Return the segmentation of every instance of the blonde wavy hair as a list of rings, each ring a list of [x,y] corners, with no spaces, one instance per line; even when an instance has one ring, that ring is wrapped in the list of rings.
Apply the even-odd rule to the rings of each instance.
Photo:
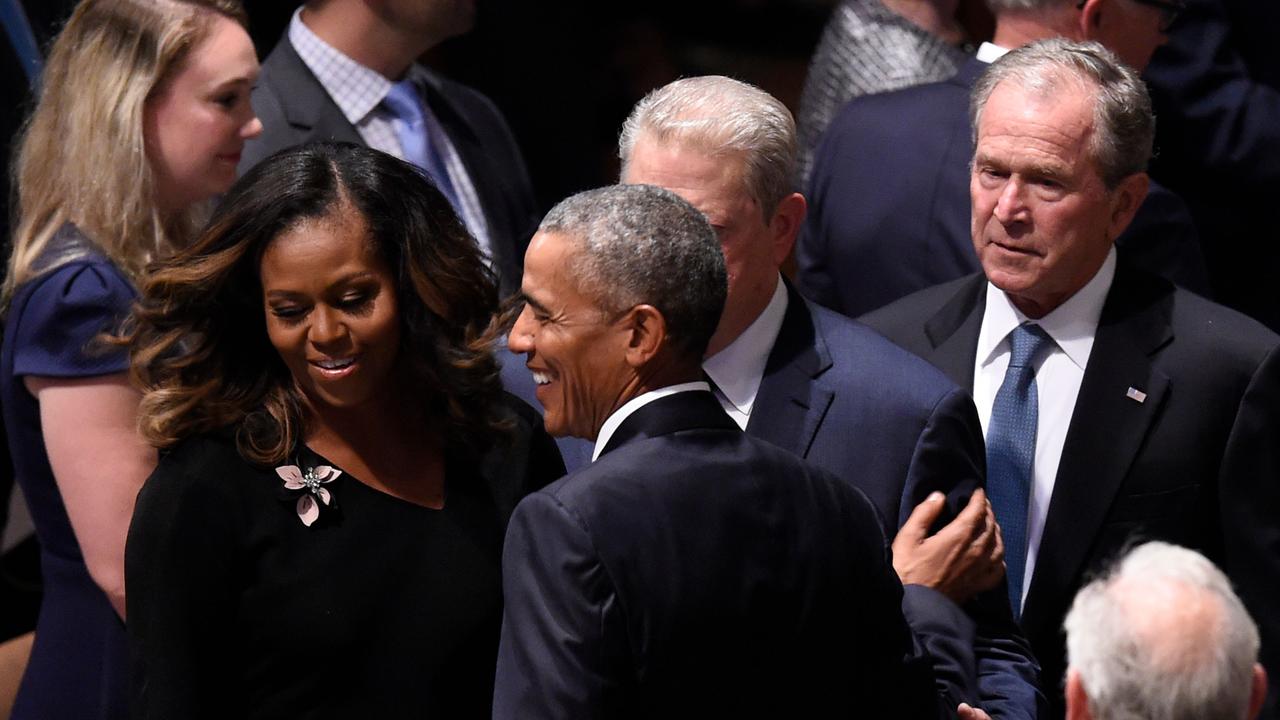
[[[207,37],[213,20],[218,14],[247,26],[247,16],[238,0],[82,0],[55,41],[43,72],[36,106],[21,132],[12,170],[17,196],[17,223],[12,234],[13,246],[0,298],[6,309],[17,286],[86,252],[84,248],[68,248],[65,254],[37,264],[56,231],[67,222],[73,223],[135,283],[147,263],[186,241],[207,213],[206,203],[174,217],[163,217],[155,205],[153,173],[145,151],[143,121],[146,102],[180,67],[191,49]]]

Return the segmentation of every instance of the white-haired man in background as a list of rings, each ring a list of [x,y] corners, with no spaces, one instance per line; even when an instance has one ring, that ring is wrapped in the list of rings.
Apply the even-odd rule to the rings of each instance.
[[[1108,573],[1080,590],[1065,621],[1068,655],[1066,695],[1068,720],[1243,720],[1256,718],[1266,693],[1266,673],[1257,661],[1260,642],[1257,627],[1232,589],[1228,578],[1205,557],[1191,550],[1163,542],[1151,542],[1135,548]]]

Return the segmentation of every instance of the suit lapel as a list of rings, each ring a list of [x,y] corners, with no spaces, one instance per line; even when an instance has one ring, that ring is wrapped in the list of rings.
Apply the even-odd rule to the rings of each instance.
[[[1162,280],[1132,271],[1122,263],[1117,269],[1117,275],[1102,314],[1066,438],[1024,612],[1023,625],[1029,635],[1035,635],[1043,623],[1059,620],[1054,607],[1070,596],[1118,489],[1161,406],[1171,381],[1152,366],[1154,354],[1173,339],[1170,324],[1172,288]],[[1141,402],[1130,396],[1129,388],[1146,394]]]
[[[972,393],[975,357],[978,338],[985,308],[986,278],[980,273],[960,285],[958,292],[932,317],[925,324],[925,332],[932,349],[927,359],[959,385]]]
[[[307,134],[306,140],[333,140],[365,144],[357,130],[346,118],[320,82],[302,60],[289,40],[287,31],[265,63],[271,66],[269,75],[276,88],[276,95],[285,100],[281,105],[281,110],[290,126]]]
[[[833,393],[817,385],[817,378],[832,365],[828,347],[820,328],[806,302],[790,284],[786,283],[788,305],[779,334],[770,353],[746,430],[748,434],[762,439],[802,457],[806,457],[819,427],[833,399]]]
[[[641,439],[666,435],[684,430],[701,429],[715,429],[739,431],[738,426],[728,416],[711,393],[704,391],[685,391],[666,396],[647,403],[626,417],[611,436],[602,451],[600,457],[629,443]]]

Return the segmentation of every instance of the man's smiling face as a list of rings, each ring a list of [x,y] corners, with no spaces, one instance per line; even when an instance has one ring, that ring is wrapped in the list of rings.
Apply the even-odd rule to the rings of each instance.
[[[522,287],[525,306],[508,336],[508,348],[513,352],[526,354],[526,362],[535,379],[537,400],[544,406],[544,426],[552,436],[572,436],[594,440],[607,417],[625,402],[634,371],[626,362],[627,333],[621,323],[611,320],[606,310],[582,292],[573,276],[575,243],[561,235],[541,232],[534,236],[526,253]]]

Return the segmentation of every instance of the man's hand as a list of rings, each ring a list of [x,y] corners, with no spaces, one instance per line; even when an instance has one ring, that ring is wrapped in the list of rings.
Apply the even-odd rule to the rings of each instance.
[[[938,590],[958,604],[962,604],[977,593],[994,587],[1004,573],[1002,538],[989,503],[982,490],[977,490],[957,517],[931,537],[925,537],[930,527],[945,507],[945,495],[936,491],[915,508],[893,541],[892,548],[894,568],[903,584],[919,584]]]
[[[957,716],[958,720],[991,720],[990,716],[981,709],[972,707],[966,703],[961,703],[957,709]]]

